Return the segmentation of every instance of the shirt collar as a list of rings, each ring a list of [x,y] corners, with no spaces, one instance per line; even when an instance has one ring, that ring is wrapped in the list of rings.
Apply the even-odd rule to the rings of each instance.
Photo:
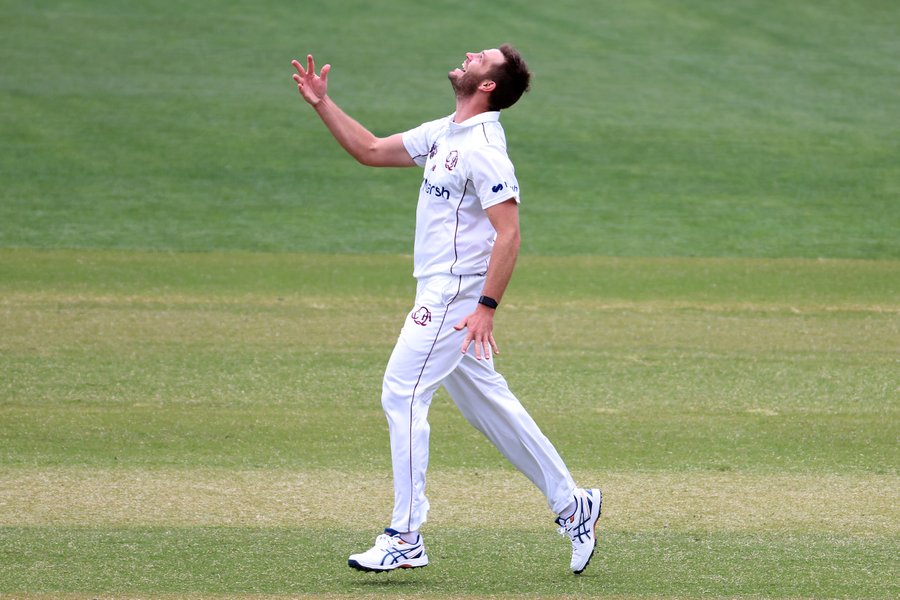
[[[453,122],[454,113],[450,115],[448,120],[450,129],[461,129],[487,122],[494,122],[499,121],[500,115],[500,111],[488,111],[477,114],[461,123],[457,123]]]

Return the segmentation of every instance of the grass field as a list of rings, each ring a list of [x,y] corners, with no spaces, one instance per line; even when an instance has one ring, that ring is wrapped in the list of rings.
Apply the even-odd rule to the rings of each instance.
[[[461,2],[444,6],[403,1],[121,2],[76,0],[0,4],[0,449],[0,598],[577,598],[895,598],[900,596],[900,315],[900,9],[891,1],[749,1]],[[461,418],[443,390],[433,401],[428,569],[375,576],[350,571],[345,556],[370,545],[390,512],[391,487],[386,425],[378,400],[382,371],[413,293],[410,253],[417,172],[365,170],[345,157],[295,93],[289,62],[309,51],[332,64],[332,94],[349,112],[381,134],[399,131],[452,110],[445,74],[470,49],[517,43],[535,71],[535,89],[503,118],[523,189],[524,254],[498,317],[499,367],[581,482],[604,488],[601,548],[583,577],[570,576],[567,541],[557,536],[541,495]]]
[[[349,161],[301,101],[291,80],[290,60],[311,51],[332,65],[331,94],[352,114],[381,134],[401,131],[453,110],[445,73],[463,61],[465,51],[511,41],[521,47],[535,72],[534,91],[503,117],[523,192],[526,253],[549,255],[900,258],[897,229],[900,224],[900,74],[897,3],[892,0],[737,1],[665,0],[520,2],[463,0],[440,7],[404,0],[382,3],[342,0],[192,2],[91,0],[3,3],[0,48],[6,60],[0,76],[0,190],[0,246],[137,248],[141,249],[410,253],[411,205],[419,174],[412,171],[371,171]]]
[[[602,551],[583,578],[567,575],[567,543],[553,533],[542,497],[460,418],[443,393],[432,408],[433,459],[430,483],[434,507],[427,531],[433,562],[426,572],[370,577],[348,571],[344,557],[366,543],[391,506],[385,424],[376,398],[382,369],[407,300],[408,259],[389,257],[8,250],[0,252],[4,365],[0,490],[3,544],[0,584],[9,597],[92,597],[318,595],[693,597],[893,597],[900,540],[896,384],[898,307],[891,281],[898,262],[723,259],[524,258],[501,321],[502,369],[582,481],[602,484],[607,495]],[[570,278],[584,281],[580,287],[561,285]]]

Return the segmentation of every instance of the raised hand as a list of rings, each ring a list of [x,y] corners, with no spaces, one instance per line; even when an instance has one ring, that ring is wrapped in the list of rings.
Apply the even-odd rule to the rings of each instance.
[[[327,75],[331,68],[331,64],[327,64],[322,67],[318,76],[315,72],[315,63],[312,55],[307,55],[307,66],[305,70],[298,60],[293,60],[292,64],[298,72],[292,76],[294,80],[297,84],[298,90],[301,95],[310,105],[314,106],[327,96]]]

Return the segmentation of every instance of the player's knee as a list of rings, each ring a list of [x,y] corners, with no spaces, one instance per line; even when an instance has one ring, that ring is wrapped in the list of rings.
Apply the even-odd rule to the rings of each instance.
[[[381,403],[384,410],[388,412],[397,408],[405,406],[408,408],[411,400],[412,392],[410,388],[393,377],[385,376],[382,387]]]

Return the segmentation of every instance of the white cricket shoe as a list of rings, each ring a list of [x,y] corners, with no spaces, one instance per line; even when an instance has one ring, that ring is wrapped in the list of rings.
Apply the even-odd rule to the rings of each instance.
[[[572,543],[573,552],[570,567],[574,574],[580,574],[587,566],[593,555],[597,541],[596,527],[601,513],[602,495],[600,489],[593,489],[587,490],[579,488],[575,490],[575,500],[576,506],[574,514],[566,520],[560,517],[556,519],[556,523],[560,526],[558,531],[561,535],[569,537]]]
[[[357,570],[381,572],[401,568],[405,569],[423,567],[428,564],[428,559],[423,542],[422,536],[419,534],[417,542],[413,544],[403,540],[398,532],[388,528],[385,532],[377,537],[375,544],[372,548],[363,553],[351,555],[348,561],[348,566]]]

